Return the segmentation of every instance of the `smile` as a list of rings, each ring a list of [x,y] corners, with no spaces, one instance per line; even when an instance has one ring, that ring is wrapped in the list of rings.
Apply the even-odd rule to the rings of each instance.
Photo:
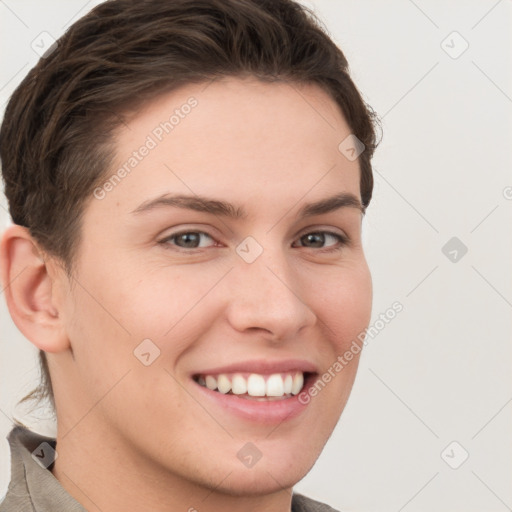
[[[237,395],[241,398],[258,401],[281,400],[287,399],[299,394],[304,385],[304,373],[300,371],[290,371],[292,372],[275,373],[271,374],[245,373],[223,373],[216,375],[196,375],[194,379],[198,384],[210,390],[225,394]]]
[[[204,368],[190,375],[194,384],[193,393],[211,414],[222,414],[231,419],[247,421],[253,424],[268,425],[276,425],[285,422],[292,422],[310,408],[315,406],[313,400],[307,404],[299,400],[300,393],[314,382],[319,373],[316,365],[310,361],[302,359],[273,360],[263,359],[234,362],[228,366]]]

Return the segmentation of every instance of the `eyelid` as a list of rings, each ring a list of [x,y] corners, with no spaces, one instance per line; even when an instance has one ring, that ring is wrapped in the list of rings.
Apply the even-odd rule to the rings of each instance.
[[[325,233],[342,237],[349,239],[348,235],[342,230],[338,228],[337,229],[330,226],[318,225],[313,225],[315,226],[310,226],[301,230],[297,236],[299,238],[307,234],[314,233]]]
[[[215,247],[218,243],[216,237],[204,230],[196,228],[184,228],[170,234],[161,239],[158,243],[164,246],[164,248],[172,247],[171,250],[191,254],[203,251],[209,247]],[[311,249],[315,252],[334,252],[343,248],[351,243],[351,239],[344,231],[338,232],[334,230],[335,229],[319,226],[310,226],[299,233],[294,240],[293,244],[304,236],[310,234],[319,233],[333,236],[338,239],[338,244],[324,248],[311,248],[300,246],[306,249]],[[207,247],[198,247],[189,249],[167,243],[171,240],[183,234],[187,234],[189,233],[193,233],[205,235],[216,243]]]
[[[332,235],[338,237],[342,238],[347,244],[351,241],[351,237],[349,236],[345,230],[331,226],[321,224],[317,225],[309,226],[300,231],[296,238],[300,238],[308,234],[313,233],[323,233]]]
[[[167,243],[171,240],[179,236],[184,234],[195,233],[205,235],[215,242],[214,244],[208,247],[216,247],[217,241],[215,237],[209,233],[200,229],[187,228],[172,233],[166,236],[157,242],[165,247],[172,244]],[[172,245],[173,249],[179,252],[193,253],[194,251],[203,250],[207,248],[207,247],[200,247],[189,249],[177,246],[178,245]]]
[[[316,252],[321,252],[325,253],[334,252],[338,251],[345,247],[350,245],[351,241],[349,236],[344,233],[340,233],[329,229],[309,229],[304,232],[297,237],[297,240],[299,240],[304,236],[310,234],[314,234],[318,233],[332,236],[338,240],[338,244],[322,248],[309,248]],[[308,249],[308,246],[303,248]]]

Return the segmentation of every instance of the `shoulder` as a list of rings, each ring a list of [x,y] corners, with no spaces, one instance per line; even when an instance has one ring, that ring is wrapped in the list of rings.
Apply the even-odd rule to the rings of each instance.
[[[46,445],[40,444],[46,442],[50,445],[55,443],[55,439],[40,435],[30,430],[26,426],[15,425],[9,433],[7,439],[9,443],[9,448],[11,456],[11,470],[10,481],[5,495],[0,500],[0,512],[6,512],[16,510],[25,511],[34,510],[34,505],[32,499],[32,493],[34,489],[40,481],[42,472],[47,472],[32,458],[32,454],[38,446],[46,449]]]
[[[32,431],[25,427],[15,426],[7,437],[10,446],[11,458],[11,479],[5,496],[0,502],[0,512],[10,512],[47,511],[86,512],[85,508],[72,497],[62,486],[49,469],[56,457],[56,439]]]
[[[327,505],[309,498],[300,494],[294,493],[292,499],[292,512],[340,512]]]

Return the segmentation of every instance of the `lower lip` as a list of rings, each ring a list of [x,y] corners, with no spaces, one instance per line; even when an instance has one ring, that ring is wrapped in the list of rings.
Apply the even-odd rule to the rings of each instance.
[[[217,391],[213,391],[205,387],[200,385],[193,380],[193,383],[206,398],[217,406],[224,409],[238,417],[255,423],[266,424],[278,424],[292,419],[304,412],[308,404],[302,404],[299,400],[299,394],[282,400],[260,401],[242,398],[233,394],[224,394]],[[305,380],[303,390],[305,389],[309,378]]]

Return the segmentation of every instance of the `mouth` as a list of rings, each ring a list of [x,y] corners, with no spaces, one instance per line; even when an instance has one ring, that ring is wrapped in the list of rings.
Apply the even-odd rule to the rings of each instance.
[[[304,389],[313,384],[318,374],[318,369],[312,362],[297,359],[279,360],[261,359],[235,363],[227,366],[205,369],[191,375],[191,379],[194,384],[194,393],[206,406],[211,415],[219,414],[226,415],[230,420],[241,420],[252,424],[275,425],[291,421],[304,413],[311,402],[299,399]]]
[[[242,399],[263,402],[287,400],[299,394],[303,389],[305,384],[313,374],[311,372],[295,371],[289,371],[278,373],[266,374],[242,372],[211,374],[197,374],[193,376],[194,381],[199,385],[211,391],[225,395],[234,395]]]

